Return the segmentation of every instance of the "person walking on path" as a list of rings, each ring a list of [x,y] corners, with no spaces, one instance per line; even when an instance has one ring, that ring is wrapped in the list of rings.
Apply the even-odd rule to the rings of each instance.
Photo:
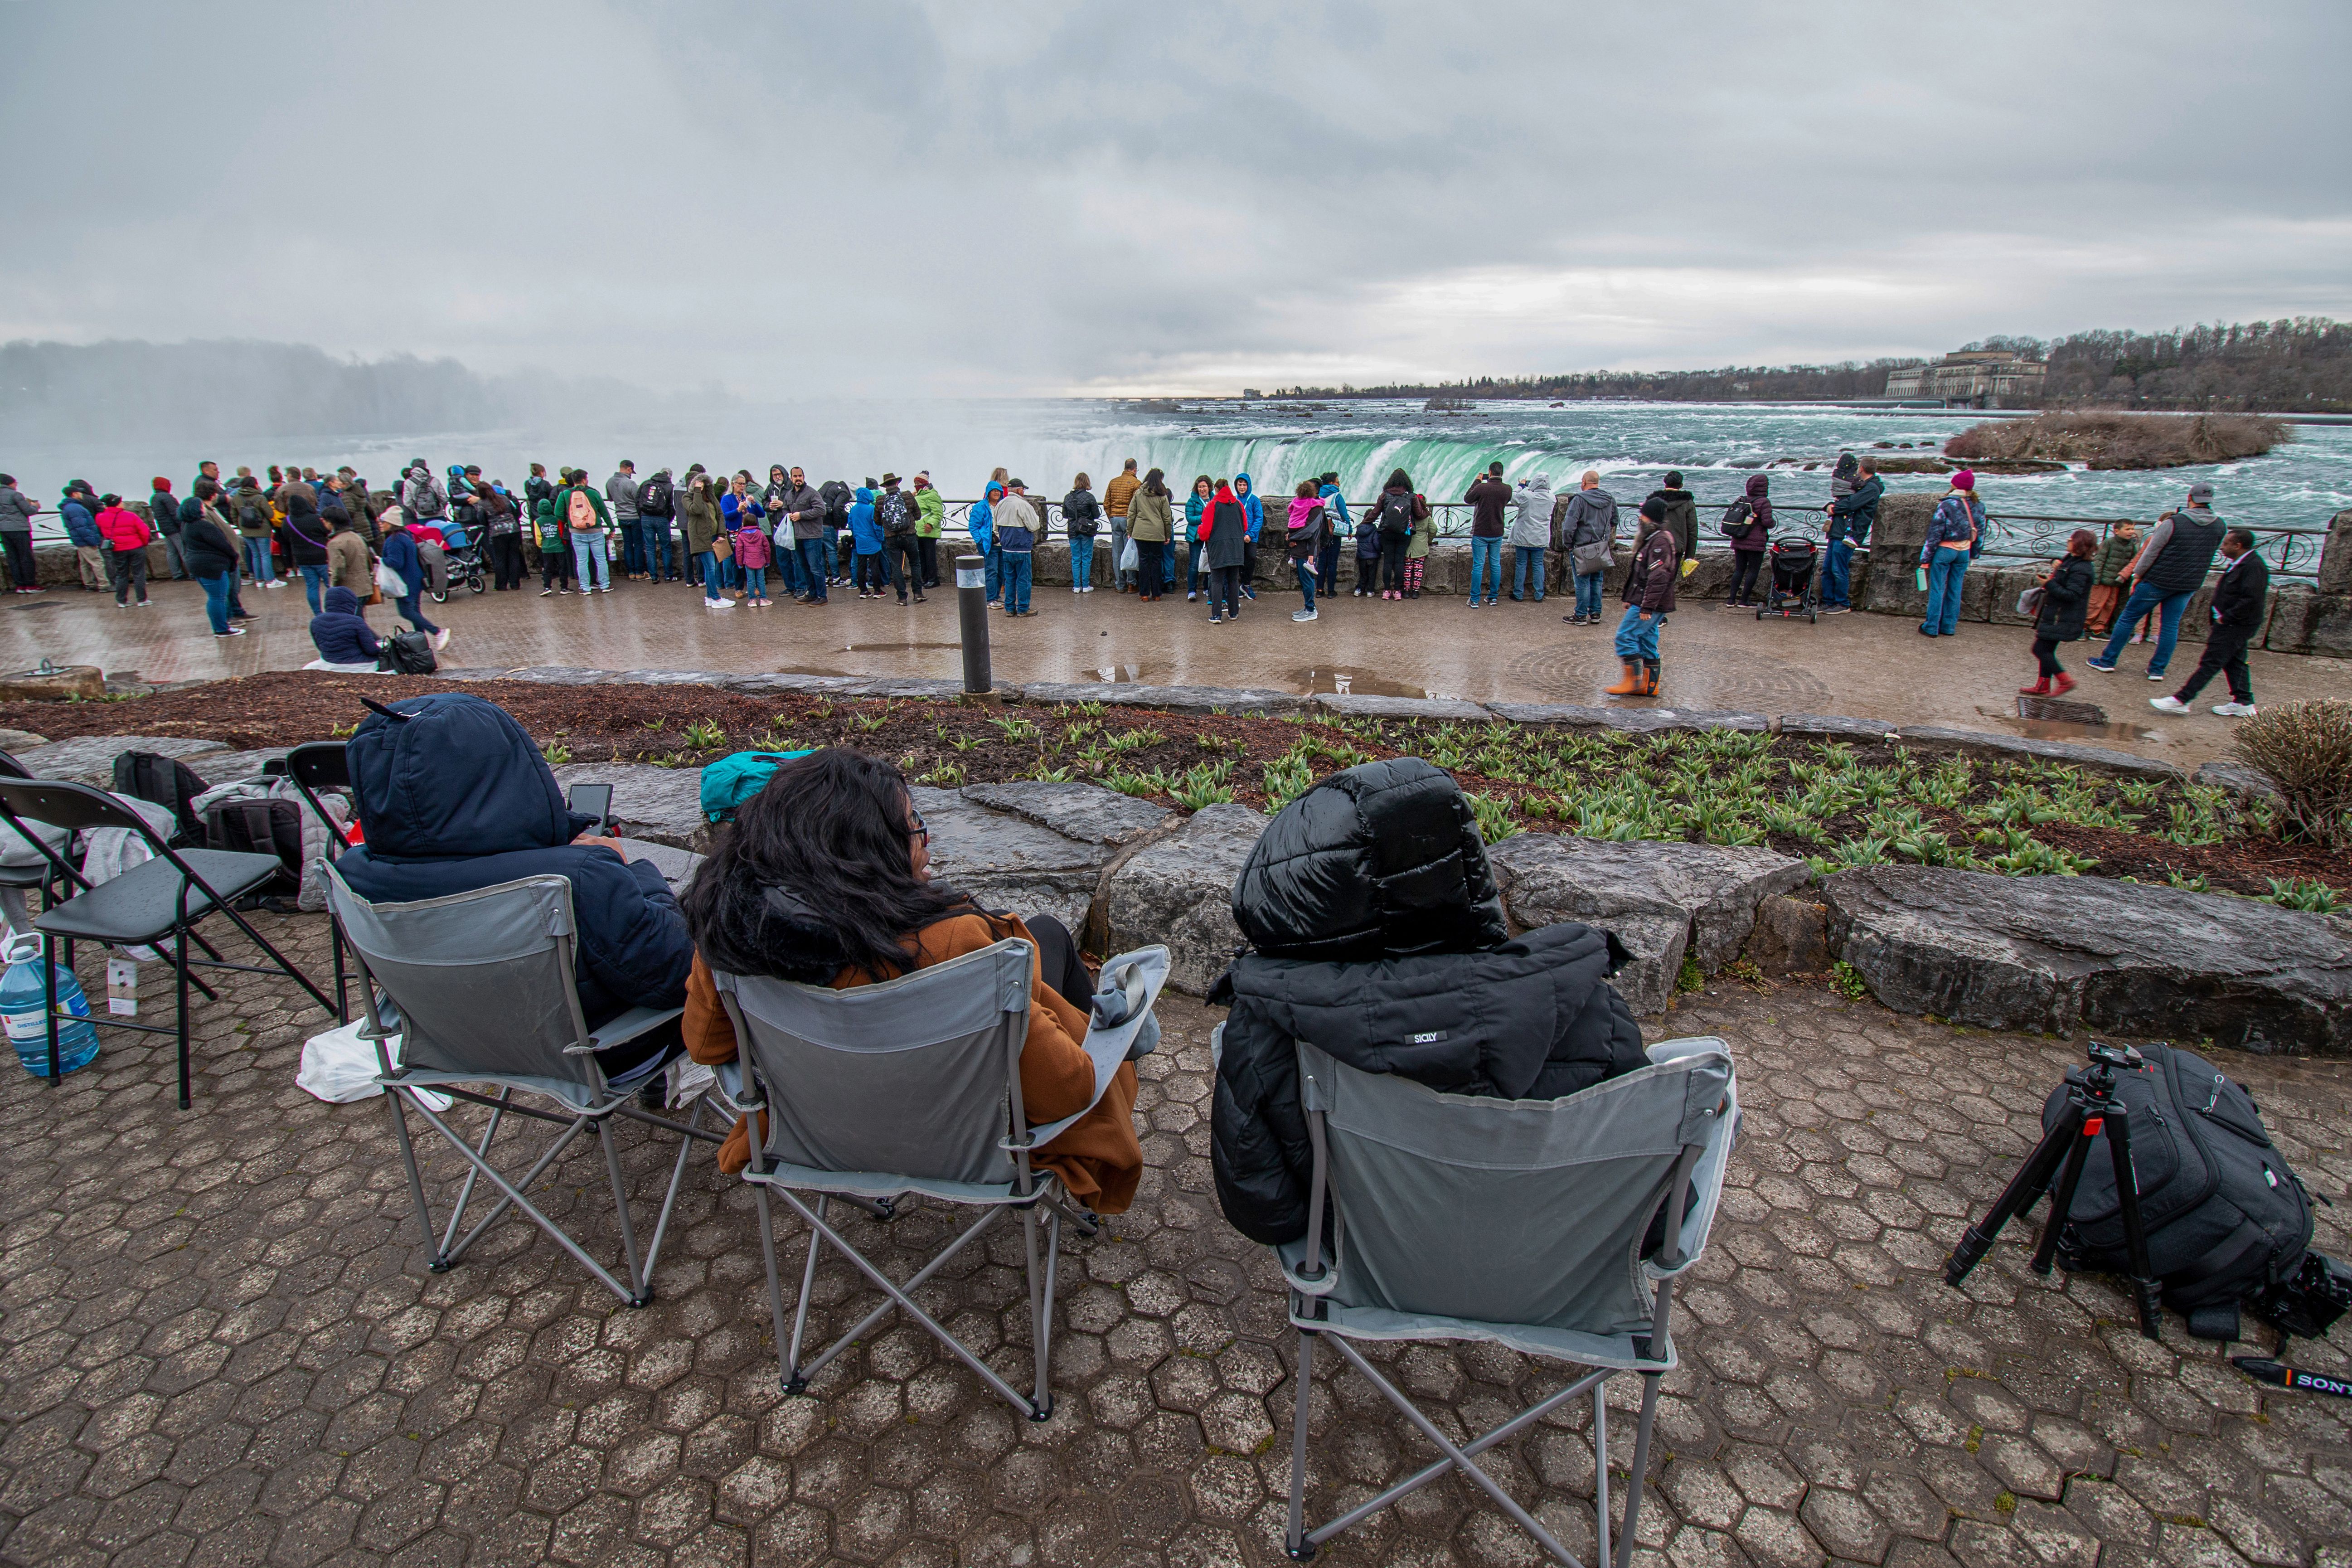
[[[2042,579],[2032,652],[2038,662],[2038,678],[2033,684],[2019,689],[2021,696],[2062,696],[2076,684],[2055,658],[2059,644],[2079,639],[2084,634],[2090,595],[2095,585],[2096,537],[2085,530],[2076,529],[2070,537],[2067,554],[2056,561]]]
[[[1129,536],[1136,544],[1139,557],[1137,588],[1139,602],[1158,602],[1167,584],[1168,550],[1173,529],[1172,499],[1165,484],[1163,469],[1150,468],[1139,489],[1130,497],[1127,514]]]
[[[118,608],[127,608],[134,587],[139,608],[148,607],[147,582],[149,564],[146,548],[156,533],[148,521],[121,504],[120,496],[106,496],[94,521],[108,549],[110,574]]]
[[[2137,525],[2127,520],[2117,521],[2096,558],[2097,583],[2093,591],[2086,619],[2086,632],[2103,637],[2108,635],[2123,599],[2125,576],[2140,543]]]
[[[85,592],[102,592],[110,585],[105,544],[94,521],[100,507],[97,498],[83,480],[69,481],[62,492],[59,511],[69,542],[75,552],[80,585]]]
[[[1244,597],[1254,601],[1258,544],[1265,521],[1262,502],[1255,493],[1251,476],[1245,472],[1236,474],[1233,483],[1234,493],[1241,503],[1247,521],[1244,559],[1241,565],[1241,591]]]
[[[993,518],[994,543],[1003,559],[1002,584],[1004,608],[1008,616],[1025,616],[1035,614],[1030,606],[1034,579],[1034,551],[1043,531],[1036,506],[1026,497],[1024,481],[1014,478],[1006,481],[1005,492],[995,504]]]
[[[2270,579],[2268,566],[2255,552],[2255,535],[2244,528],[2231,528],[2218,548],[2225,563],[2213,595],[2204,653],[2187,682],[2171,696],[2149,700],[2151,706],[2163,712],[2178,714],[2189,711],[2192,701],[2217,673],[2225,674],[2231,700],[2210,710],[2217,716],[2252,718],[2257,714],[2246,657],[2247,647],[2263,626]]]
[[[1762,474],[1753,474],[1746,481],[1745,493],[1727,509],[1721,526],[1723,534],[1732,542],[1735,572],[1723,608],[1753,607],[1756,602],[1752,595],[1769,542],[1769,532],[1775,520],[1769,496],[1769,478]]]
[[[1204,507],[1199,531],[1207,570],[1210,624],[1238,619],[1242,569],[1246,552],[1247,513],[1231,483],[1220,483]]]
[[[1596,470],[1584,471],[1578,490],[1570,497],[1560,530],[1575,584],[1576,612],[1563,618],[1573,624],[1598,625],[1601,618],[1602,582],[1612,561],[1619,516],[1615,500],[1600,488],[1600,476]]]
[[[1683,560],[1696,558],[1697,542],[1697,509],[1694,494],[1683,487],[1685,478],[1679,470],[1669,470],[1664,477],[1663,486],[1645,499],[1659,500],[1664,514],[1662,523],[1650,522],[1646,508],[1641,512],[1638,525],[1644,532],[1656,526],[1664,526],[1675,532]]]
[[[913,499],[918,510],[917,540],[921,574],[919,581],[926,591],[940,588],[938,548],[943,522],[944,508],[942,500],[926,470],[918,473],[911,481]]]
[[[1464,498],[1473,508],[1469,607],[1481,607],[1482,601],[1490,605],[1501,598],[1503,579],[1501,552],[1507,530],[1505,510],[1512,499],[1512,489],[1503,480],[1504,466],[1499,460],[1489,463],[1486,475],[1470,486]],[[1490,566],[1492,587],[1486,586]]]
[[[1874,458],[1859,458],[1851,489],[1834,498],[1827,508],[1826,540],[1822,571],[1822,614],[1845,613],[1851,610],[1851,561],[1853,551],[1866,542],[1885,491],[1885,484],[1876,474]]]
[[[1555,498],[1549,476],[1538,473],[1522,479],[1516,488],[1514,498],[1515,510],[1507,541],[1513,552],[1512,602],[1524,602],[1530,597],[1538,605],[1546,598],[1549,557]]]
[[[877,520],[883,538],[884,549],[898,603],[903,606],[910,602],[920,605],[925,602],[922,565],[917,531],[921,512],[912,494],[899,490],[900,477],[886,470],[876,503]]]
[[[2224,523],[2211,511],[2212,486],[2202,481],[2190,487],[2184,508],[2162,516],[2126,571],[2137,581],[2102,653],[2088,661],[2088,668],[2110,674],[2129,629],[2153,610],[2158,616],[2158,640],[2147,670],[2149,680],[2163,679],[2178,639],[2181,617],[2194,591],[2201,585],[2224,535]]]
[[[1068,539],[1073,594],[1092,593],[1093,562],[1096,539],[1100,525],[1101,505],[1090,488],[1089,476],[1082,472],[1076,475],[1062,504],[1062,514]]]
[[[1660,636],[1669,614],[1675,609],[1679,567],[1678,538],[1671,527],[1653,526],[1637,548],[1628,572],[1623,595],[1627,607],[1617,628],[1614,647],[1623,665],[1619,683],[1605,689],[1609,696],[1657,696],[1662,675]],[[1667,523],[1666,506],[1653,496],[1643,503],[1642,515],[1654,525]]]
[[[615,523],[622,539],[620,574],[624,580],[641,580],[646,574],[646,554],[642,517],[638,502],[639,487],[633,460],[623,458],[604,489]]]
[[[832,552],[827,505],[823,496],[807,483],[804,470],[796,466],[788,471],[790,489],[774,521],[780,550],[788,546],[797,552],[800,562],[798,575],[801,603],[814,606],[827,604]]]
[[[1129,535],[1129,518],[1132,497],[1142,487],[1136,476],[1137,460],[1131,458],[1124,460],[1122,471],[1105,487],[1102,500],[1111,535],[1111,556],[1115,591],[1120,595],[1135,591],[1139,572],[1123,569],[1122,563]]]
[[[1186,600],[1194,602],[1204,584],[1202,564],[1203,543],[1200,531],[1202,516],[1214,495],[1215,486],[1210,476],[1203,474],[1196,477],[1186,502]]]
[[[401,525],[389,531],[385,536],[383,555],[383,563],[399,578],[404,591],[396,597],[397,615],[415,629],[427,634],[436,651],[446,645],[450,634],[425,618],[420,604],[425,584],[425,573],[415,538],[404,517]]]
[[[189,576],[179,540],[179,498],[173,493],[172,482],[167,477],[156,476],[151,481],[152,491],[149,505],[149,520],[155,531],[164,540],[168,574],[172,581],[184,580]]]
[[[1937,503],[1921,546],[1920,565],[1926,572],[1927,594],[1926,617],[1918,631],[1929,637],[1956,636],[1966,574],[1982,532],[1986,514],[1973,491],[1974,472],[1961,468],[1951,477],[1951,488]]]
[[[1314,479],[1301,479],[1289,506],[1286,531],[1286,551],[1303,597],[1303,608],[1292,614],[1293,622],[1310,622],[1318,618],[1316,604],[1318,583],[1318,559],[1323,534],[1328,527],[1328,510],[1318,495],[1318,486]]]
[[[1318,496],[1327,509],[1321,542],[1317,559],[1318,591],[1328,602],[1335,593],[1343,541],[1353,532],[1354,522],[1339,488],[1336,471],[1327,471],[1318,478]]]
[[[373,577],[373,562],[372,553],[355,521],[347,513],[335,521],[328,541],[330,586],[349,589],[363,601],[376,591]],[[520,552],[513,548],[512,514],[510,506],[505,519],[511,531],[503,539],[515,567],[515,583],[508,582],[505,563],[499,564],[500,587],[518,585],[520,577]],[[494,558],[501,540],[496,533],[494,521],[492,540]]]
[[[14,593],[26,594],[43,591],[37,582],[37,566],[31,542],[33,520],[40,511],[39,504],[18,489],[14,475],[0,474],[0,547],[5,550],[8,574]]]
[[[239,552],[214,503],[219,493],[217,482],[210,478],[199,478],[182,507],[181,536],[191,572],[205,593],[207,621],[215,638],[244,635],[245,627],[230,624],[231,595],[238,570]]]

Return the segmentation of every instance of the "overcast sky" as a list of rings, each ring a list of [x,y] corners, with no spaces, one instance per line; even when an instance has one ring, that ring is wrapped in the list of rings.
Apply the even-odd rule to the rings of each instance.
[[[1933,353],[1981,335],[2352,312],[2352,6],[2343,0],[1920,3],[1371,4],[938,0],[301,4],[0,0],[0,154],[9,242],[0,248],[0,338],[259,338],[315,342],[337,353],[454,355],[479,370],[610,374],[666,391],[719,384],[742,395],[1176,391],[1609,367],[1690,367]]]

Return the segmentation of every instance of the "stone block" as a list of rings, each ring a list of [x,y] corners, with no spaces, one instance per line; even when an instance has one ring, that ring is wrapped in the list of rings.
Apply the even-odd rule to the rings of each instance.
[[[2260,769],[2242,764],[2209,761],[2199,766],[2193,776],[2193,782],[2201,785],[2227,789],[2241,795],[2263,795],[2277,801],[2284,799],[2274,781]]]
[[[1115,847],[1131,843],[1179,820],[1181,813],[1091,784],[1028,781],[965,785],[961,793],[966,800],[990,810],[1008,812],[1063,836],[1084,842]]]
[[[731,679],[726,672],[704,670],[645,669],[621,672],[616,678],[616,683],[640,684],[662,686],[692,684],[722,687]]]
[[[701,768],[662,768],[650,763],[566,763],[553,769],[559,785],[567,792],[576,784],[609,784],[614,788],[610,819],[617,835],[707,855],[712,847],[714,828],[703,816],[699,801]]]
[[[1986,571],[1980,567],[1971,570],[1970,578],[1984,577],[1991,584],[1988,619],[1994,625],[2032,626],[2038,617],[2034,615],[2021,615],[2015,607],[2019,595],[2041,584],[2046,567],[2000,567]]]
[[[856,681],[837,690],[837,695],[846,700],[856,699],[896,700],[955,700],[965,695],[960,679],[909,678],[884,678]],[[1019,689],[1001,682],[992,689],[996,695],[1008,700],[1018,700]]]
[[[1999,572],[1979,563],[1971,567],[1962,579],[1962,600],[1959,619],[1964,623],[1984,623],[1991,620]]]
[[[1780,895],[1763,900],[1758,906],[1755,921],[1742,954],[1768,975],[1814,974],[1826,972],[1832,963],[1826,934],[1827,905],[1800,896]]]
[[[2022,878],[1906,865],[1838,873],[1824,884],[1830,945],[1889,1007],[1986,1027],[2064,1034],[2084,1028],[2169,1037],[2259,1052],[2352,1055],[2352,942],[2335,921],[2249,900],[2088,877]]]
[[[1938,493],[1890,493],[1882,500],[1878,520],[1872,534],[1873,568],[1865,592],[1858,586],[1853,600],[1860,608],[1880,613],[1924,616],[1926,596],[1916,585],[1916,563]],[[1887,570],[1877,570],[1883,561]]]
[[[1636,734],[1724,730],[1759,733],[1769,731],[1771,721],[1766,715],[1730,710],[1658,709],[1618,709],[1570,704],[1489,703],[1486,706],[1493,717],[1507,721],[1548,728],[1603,729]]]
[[[502,678],[546,684],[567,685],[595,685],[618,683],[626,679],[622,672],[577,667],[533,666],[507,670]]]
[[[795,694],[838,696],[867,682],[864,677],[809,675],[789,671],[749,676],[733,675],[723,677],[720,682],[729,691],[749,695]]]
[[[2352,658],[2352,593],[2318,593],[2299,585],[2292,585],[2278,592],[2265,644],[2272,651]]]
[[[1781,716],[1776,726],[1778,732],[1789,736],[1871,743],[1889,740],[1896,733],[1897,726],[1886,721],[1871,719],[1832,715],[1791,714]]]
[[[1423,721],[1433,722],[1475,722],[1487,721],[1493,716],[1486,707],[1464,700],[1418,699],[1358,694],[1339,695],[1325,693],[1312,698],[1316,708],[1345,717]]]
[[[2316,592],[2326,595],[2352,595],[2352,509],[2347,509],[2333,516],[2324,542],[2316,580]]]
[[[909,791],[929,831],[932,872],[939,882],[971,895],[987,907],[1019,914],[1051,913],[1074,934],[1083,934],[1111,847],[1107,843],[1069,837],[1030,816],[989,808],[957,791],[915,786]]]
[[[230,749],[220,742],[183,737],[120,735],[74,737],[19,752],[16,760],[34,776],[111,786],[113,761],[122,752],[143,751],[175,759],[191,760],[208,752],[226,752]]]
[[[1085,702],[1200,714],[1218,711],[1274,716],[1305,710],[1311,705],[1307,697],[1263,689],[1108,683],[1032,682],[1020,689],[1021,700],[1031,703],[1076,704]]]
[[[1941,725],[1903,727],[1896,735],[1897,743],[1910,749],[1936,752],[1957,752],[1994,759],[2046,761],[2081,767],[2087,771],[2120,776],[2152,778],[2179,778],[2185,772],[2176,764],[2109,749],[2076,743],[2043,741]]]
[[[62,701],[71,699],[96,700],[106,694],[107,685],[103,670],[96,665],[67,665],[47,672],[28,669],[0,677],[0,700]]]
[[[1237,803],[1211,806],[1194,815],[1177,831],[1142,847],[1110,872],[1104,889],[1106,942],[1113,952],[1157,942],[1168,944],[1171,952],[1171,986],[1191,995],[1203,995],[1244,942],[1230,909],[1233,883],[1267,823],[1265,816]]]

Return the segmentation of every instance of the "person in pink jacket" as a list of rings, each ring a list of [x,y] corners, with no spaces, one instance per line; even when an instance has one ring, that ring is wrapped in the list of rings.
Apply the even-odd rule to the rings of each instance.
[[[149,606],[146,584],[148,569],[146,549],[155,531],[144,518],[124,507],[119,495],[105,495],[94,522],[106,546],[109,576],[115,593],[118,608],[129,608],[130,594],[135,585],[138,606]]]

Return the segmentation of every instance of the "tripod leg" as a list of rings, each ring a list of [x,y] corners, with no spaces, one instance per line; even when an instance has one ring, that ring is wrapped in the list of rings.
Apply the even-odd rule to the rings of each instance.
[[[2072,1118],[2077,1123],[2077,1131],[2071,1143],[2049,1213],[2031,1264],[2034,1273],[2047,1276],[2052,1270],[2061,1235],[2066,1223],[2092,1142],[2099,1131],[2098,1122],[2078,1116]]]
[[[2105,1131],[2112,1159],[2140,1330],[2143,1336],[2152,1340],[2160,1338],[2160,1298],[2158,1285],[2153,1277],[2132,1159],[2127,1112],[2119,1105],[2105,1113]]]
[[[2057,1124],[2048,1130],[1981,1222],[1969,1227],[1946,1264],[1945,1279],[1948,1286],[1958,1287],[1979,1262],[2010,1219],[2026,1209],[2046,1190],[2063,1155],[2074,1142],[2083,1123],[2081,1108],[2072,1104]]]

